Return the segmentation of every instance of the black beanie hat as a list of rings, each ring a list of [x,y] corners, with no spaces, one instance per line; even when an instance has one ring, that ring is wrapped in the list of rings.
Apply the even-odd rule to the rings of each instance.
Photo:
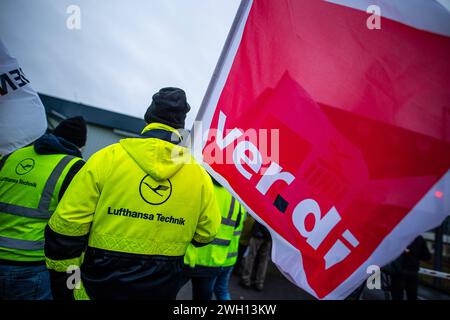
[[[74,144],[80,148],[85,146],[87,137],[87,128],[86,123],[83,117],[79,116],[67,119],[66,119],[59,123],[59,125],[54,129],[53,134],[66,140]]]
[[[189,111],[190,107],[186,100],[186,94],[182,89],[171,87],[163,88],[152,97],[153,100],[146,113],[144,118],[147,123],[156,122],[162,123],[170,126],[176,129],[184,128],[186,115]]]

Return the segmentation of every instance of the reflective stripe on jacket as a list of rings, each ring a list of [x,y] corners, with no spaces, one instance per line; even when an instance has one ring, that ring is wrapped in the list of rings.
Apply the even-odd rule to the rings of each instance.
[[[233,234],[227,255],[227,257],[224,263],[223,267],[231,266],[235,265],[237,260],[238,254],[239,245],[244,223],[246,216],[246,212],[244,208],[240,205],[240,215],[238,215],[237,219],[237,223],[238,223],[233,233]]]

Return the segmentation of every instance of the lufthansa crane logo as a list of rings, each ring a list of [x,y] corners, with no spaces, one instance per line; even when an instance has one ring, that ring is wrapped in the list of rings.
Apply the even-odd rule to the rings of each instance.
[[[33,159],[29,158],[23,160],[18,163],[15,169],[15,172],[19,175],[24,175],[32,171],[35,165],[35,161]]]
[[[141,196],[144,201],[152,205],[158,205],[162,204],[167,201],[170,197],[172,192],[172,185],[170,180],[160,181],[156,181],[152,179],[148,174],[140,181],[139,191]]]

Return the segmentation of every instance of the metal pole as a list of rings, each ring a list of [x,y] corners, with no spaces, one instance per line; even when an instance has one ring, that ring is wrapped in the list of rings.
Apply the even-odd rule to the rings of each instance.
[[[235,17],[223,48],[221,52],[220,56],[213,73],[212,77],[210,81],[206,92],[196,117],[195,121],[199,121],[203,116],[205,112],[207,106],[210,100],[212,92],[216,85],[219,76],[222,71],[224,64],[225,59],[229,52],[231,44],[237,34],[237,30],[242,20],[247,7],[251,2],[251,0],[241,0],[237,13]],[[192,126],[191,133],[193,129]]]
[[[435,229],[434,258],[434,270],[438,271],[442,271],[442,265],[443,243],[443,224],[440,225],[440,226]],[[439,286],[440,282],[440,279],[436,278],[434,278],[433,283],[435,286]]]

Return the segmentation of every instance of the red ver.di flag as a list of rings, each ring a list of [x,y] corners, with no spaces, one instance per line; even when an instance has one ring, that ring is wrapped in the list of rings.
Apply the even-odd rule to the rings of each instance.
[[[397,257],[416,236],[440,224],[449,213],[450,149],[450,12],[434,0],[382,1],[255,0],[242,2],[198,116],[208,136],[200,143],[203,161],[209,171],[244,203],[255,218],[270,229],[273,239],[272,260],[290,280],[320,299],[341,299],[347,296],[368,277],[368,266],[383,266]],[[375,3],[381,16],[373,16],[365,10]]]

